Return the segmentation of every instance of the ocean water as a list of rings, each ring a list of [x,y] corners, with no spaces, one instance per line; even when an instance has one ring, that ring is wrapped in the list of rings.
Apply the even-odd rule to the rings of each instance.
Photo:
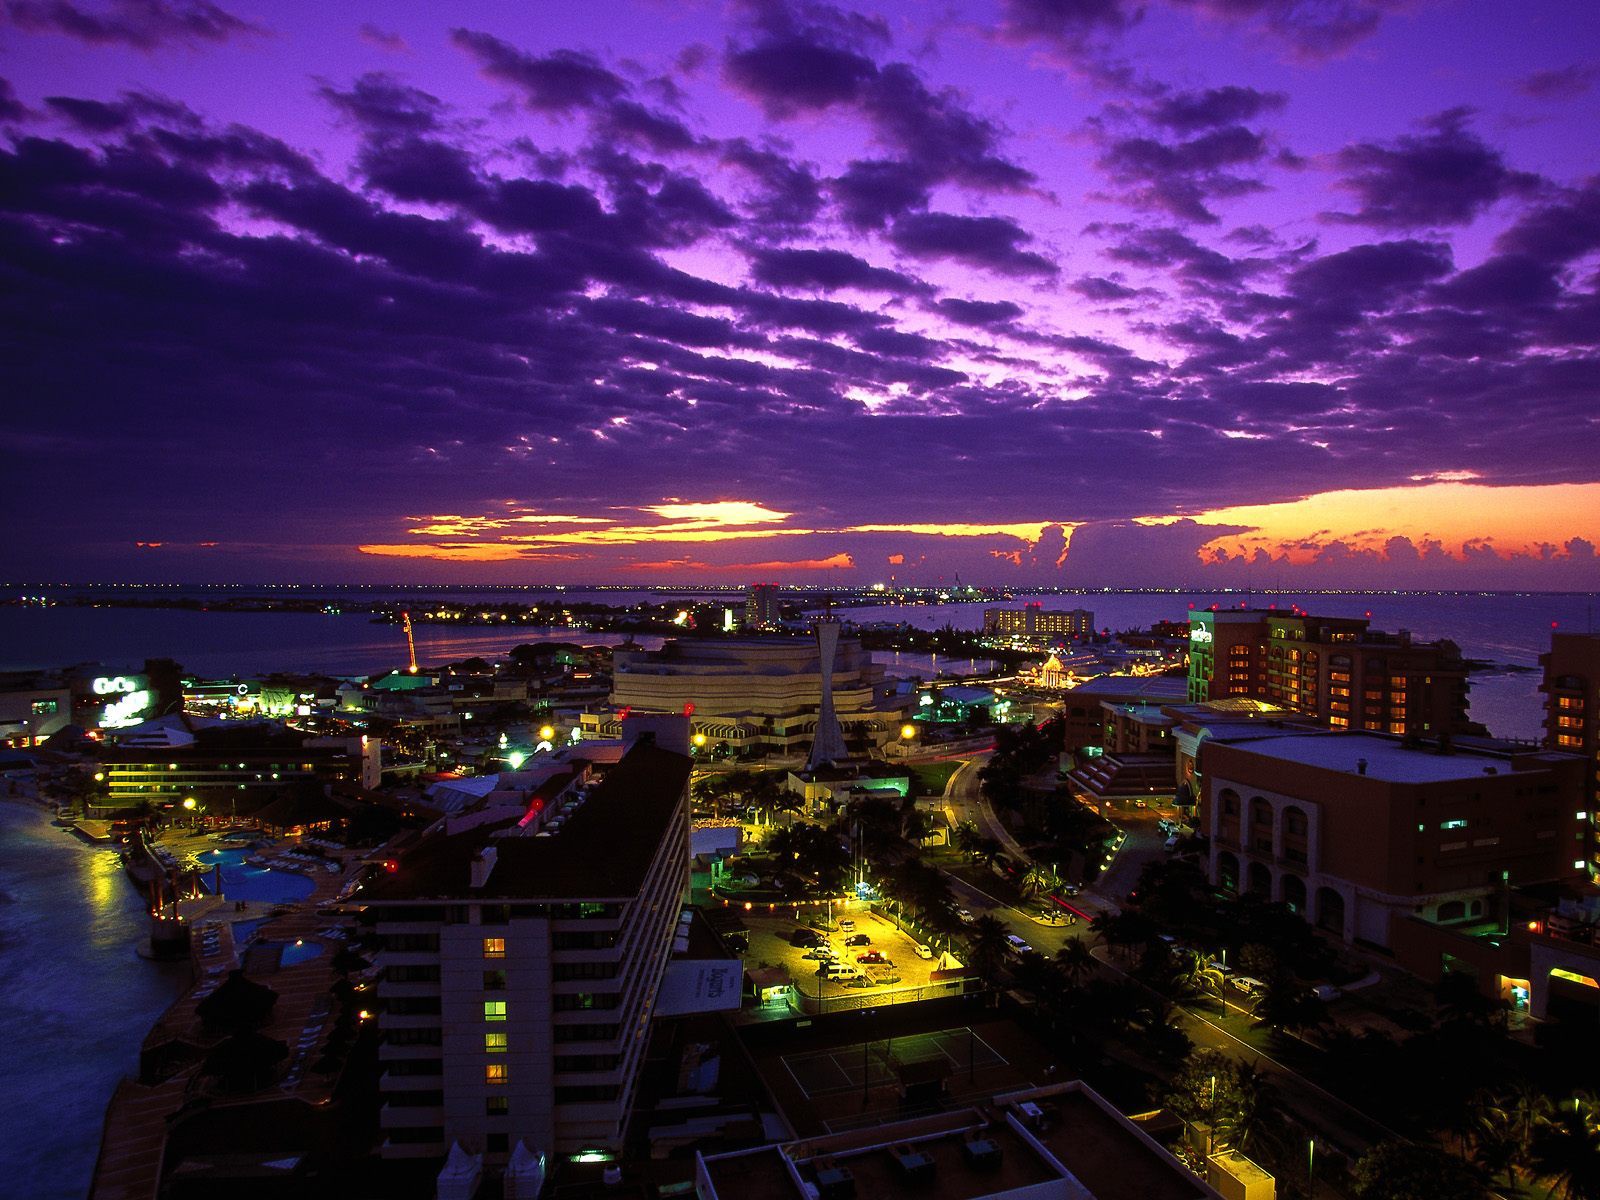
[[[254,676],[277,670],[351,675],[376,673],[405,664],[405,643],[398,626],[373,623],[366,614],[262,613],[168,609],[0,606],[0,671],[96,662],[113,671],[135,669],[148,657],[172,657],[196,674]],[[1542,712],[1537,662],[1554,628],[1594,630],[1597,595],[1514,593],[1433,594],[1345,593],[1328,595],[1282,594],[1251,596],[1254,606],[1300,607],[1328,616],[1370,616],[1375,629],[1411,631],[1418,639],[1451,638],[1468,657],[1496,663],[1495,669],[1473,675],[1472,714],[1500,737],[1540,737]],[[1087,608],[1095,614],[1096,626],[1116,631],[1148,626],[1159,619],[1184,619],[1191,608],[1238,607],[1245,598],[1237,593],[1100,592],[1032,597],[1048,608]],[[418,624],[415,629],[420,662],[441,663],[476,655],[494,660],[521,643],[550,639],[611,646],[628,640],[626,635],[533,627],[493,628]],[[510,589],[318,589],[316,595],[395,599],[480,598],[492,602],[559,598],[625,604],[692,594],[641,590],[542,590]],[[834,609],[838,615],[863,622],[904,621],[923,629],[979,630],[988,602],[872,606]],[[982,671],[984,663],[934,662],[926,656],[880,656],[894,675]],[[653,649],[662,639],[638,635],[633,641]],[[738,594],[723,592],[713,598],[735,604]],[[176,589],[154,589],[142,594],[176,594]]]
[[[51,824],[49,813],[30,802],[0,798],[0,1046],[6,1047],[5,1082],[0,1089],[0,1163],[6,1164],[0,1194],[39,1200],[81,1200],[89,1188],[106,1104],[121,1076],[136,1073],[139,1046],[148,1030],[187,984],[188,965],[157,964],[138,957],[135,947],[146,934],[144,906],[112,850],[89,845]]]

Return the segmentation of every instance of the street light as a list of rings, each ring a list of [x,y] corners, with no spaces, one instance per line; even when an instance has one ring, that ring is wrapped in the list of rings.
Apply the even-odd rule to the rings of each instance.
[[[917,730],[915,725],[908,723],[901,726],[900,735],[903,740],[911,740],[916,736]]]
[[[546,724],[539,729],[539,736],[542,741],[551,741],[555,734],[555,730],[553,726]]]

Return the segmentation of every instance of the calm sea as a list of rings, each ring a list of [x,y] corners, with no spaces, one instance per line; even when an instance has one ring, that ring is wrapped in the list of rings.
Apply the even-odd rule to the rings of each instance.
[[[146,657],[172,657],[191,671],[209,676],[257,675],[276,670],[370,675],[405,663],[405,645],[398,626],[372,623],[369,616],[56,606],[0,608],[0,670],[96,662],[116,671],[137,668]],[[1538,738],[1542,717],[1536,667],[1539,654],[1548,648],[1552,624],[1571,631],[1591,629],[1597,596],[1573,594],[1347,594],[1253,597],[1255,605],[1300,606],[1328,616],[1371,616],[1375,629],[1411,631],[1418,639],[1451,638],[1470,657],[1494,662],[1496,669],[1473,676],[1472,713],[1498,736]],[[443,663],[475,655],[495,659],[520,643],[554,639],[601,645],[620,644],[625,635],[527,627],[504,629],[417,624],[418,656],[425,663]],[[1033,597],[1049,608],[1088,608],[1100,627],[1118,630],[1145,627],[1160,619],[1183,619],[1191,607],[1239,607],[1239,594],[1105,593]],[[620,605],[694,595],[689,590],[373,589],[317,589],[316,596],[401,600],[480,599],[489,602],[593,601]],[[835,609],[858,621],[905,621],[922,628],[979,629],[988,602],[890,606]],[[934,662],[924,656],[901,655],[886,663],[896,675],[984,670],[984,662]],[[706,593],[707,598],[737,604],[738,593]],[[660,638],[634,638],[647,648],[659,645]],[[239,589],[210,593],[237,596]],[[207,594],[185,587],[184,595]]]
[[[136,1072],[139,1045],[153,1023],[185,986],[188,966],[161,965],[139,958],[134,947],[145,934],[143,901],[126,880],[115,851],[91,846],[51,824],[48,812],[29,802],[0,798],[0,1045],[6,1049],[5,1084],[0,1089],[0,1162],[6,1166],[0,1194],[39,1200],[81,1200],[90,1185],[105,1107],[120,1077]]]

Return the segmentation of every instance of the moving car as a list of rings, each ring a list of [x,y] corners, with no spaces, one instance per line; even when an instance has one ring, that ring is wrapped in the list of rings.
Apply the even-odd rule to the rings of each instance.
[[[856,962],[866,964],[889,965],[890,961],[882,952],[873,950],[856,956]]]
[[[1008,933],[1006,940],[1008,948],[1015,954],[1020,955],[1032,952],[1032,946],[1018,935]]]
[[[971,924],[975,919],[972,913],[968,910],[964,908],[958,908],[956,911],[956,916],[963,924]]]

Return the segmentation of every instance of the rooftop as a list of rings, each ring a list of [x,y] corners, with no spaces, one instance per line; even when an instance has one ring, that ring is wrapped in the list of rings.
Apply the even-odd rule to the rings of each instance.
[[[1366,776],[1391,783],[1420,784],[1476,779],[1488,774],[1509,773],[1517,768],[1510,754],[1453,749],[1441,754],[1435,745],[1409,746],[1396,737],[1360,732],[1342,732],[1278,737],[1230,746],[1233,751],[1330,770],[1359,774],[1359,762],[1366,760]],[[1561,759],[1559,755],[1540,753],[1516,756],[1519,764],[1536,763],[1541,766]]]
[[[366,887],[365,901],[375,903],[471,897],[485,899],[631,899],[636,896],[682,802],[692,760],[645,742],[636,743],[553,833],[530,836],[493,836],[513,830],[522,814],[516,811],[459,833],[449,834],[443,821],[432,828],[415,847],[400,858],[396,872],[381,875]],[[471,887],[472,862],[482,849],[493,846],[496,861],[482,888]]]
[[[1215,1200],[1215,1193],[1081,1083],[1068,1083],[996,1097],[992,1103],[764,1148],[703,1158],[702,1171],[710,1189],[701,1194],[721,1200],[798,1200],[805,1196],[847,1195],[883,1200],[922,1196],[931,1200],[975,1200],[1033,1189],[1029,1194],[1075,1200]]]
[[[1125,698],[1160,703],[1186,699],[1188,692],[1187,678],[1182,676],[1144,676],[1109,674],[1095,677],[1070,690],[1070,696],[1086,699],[1110,699]]]

